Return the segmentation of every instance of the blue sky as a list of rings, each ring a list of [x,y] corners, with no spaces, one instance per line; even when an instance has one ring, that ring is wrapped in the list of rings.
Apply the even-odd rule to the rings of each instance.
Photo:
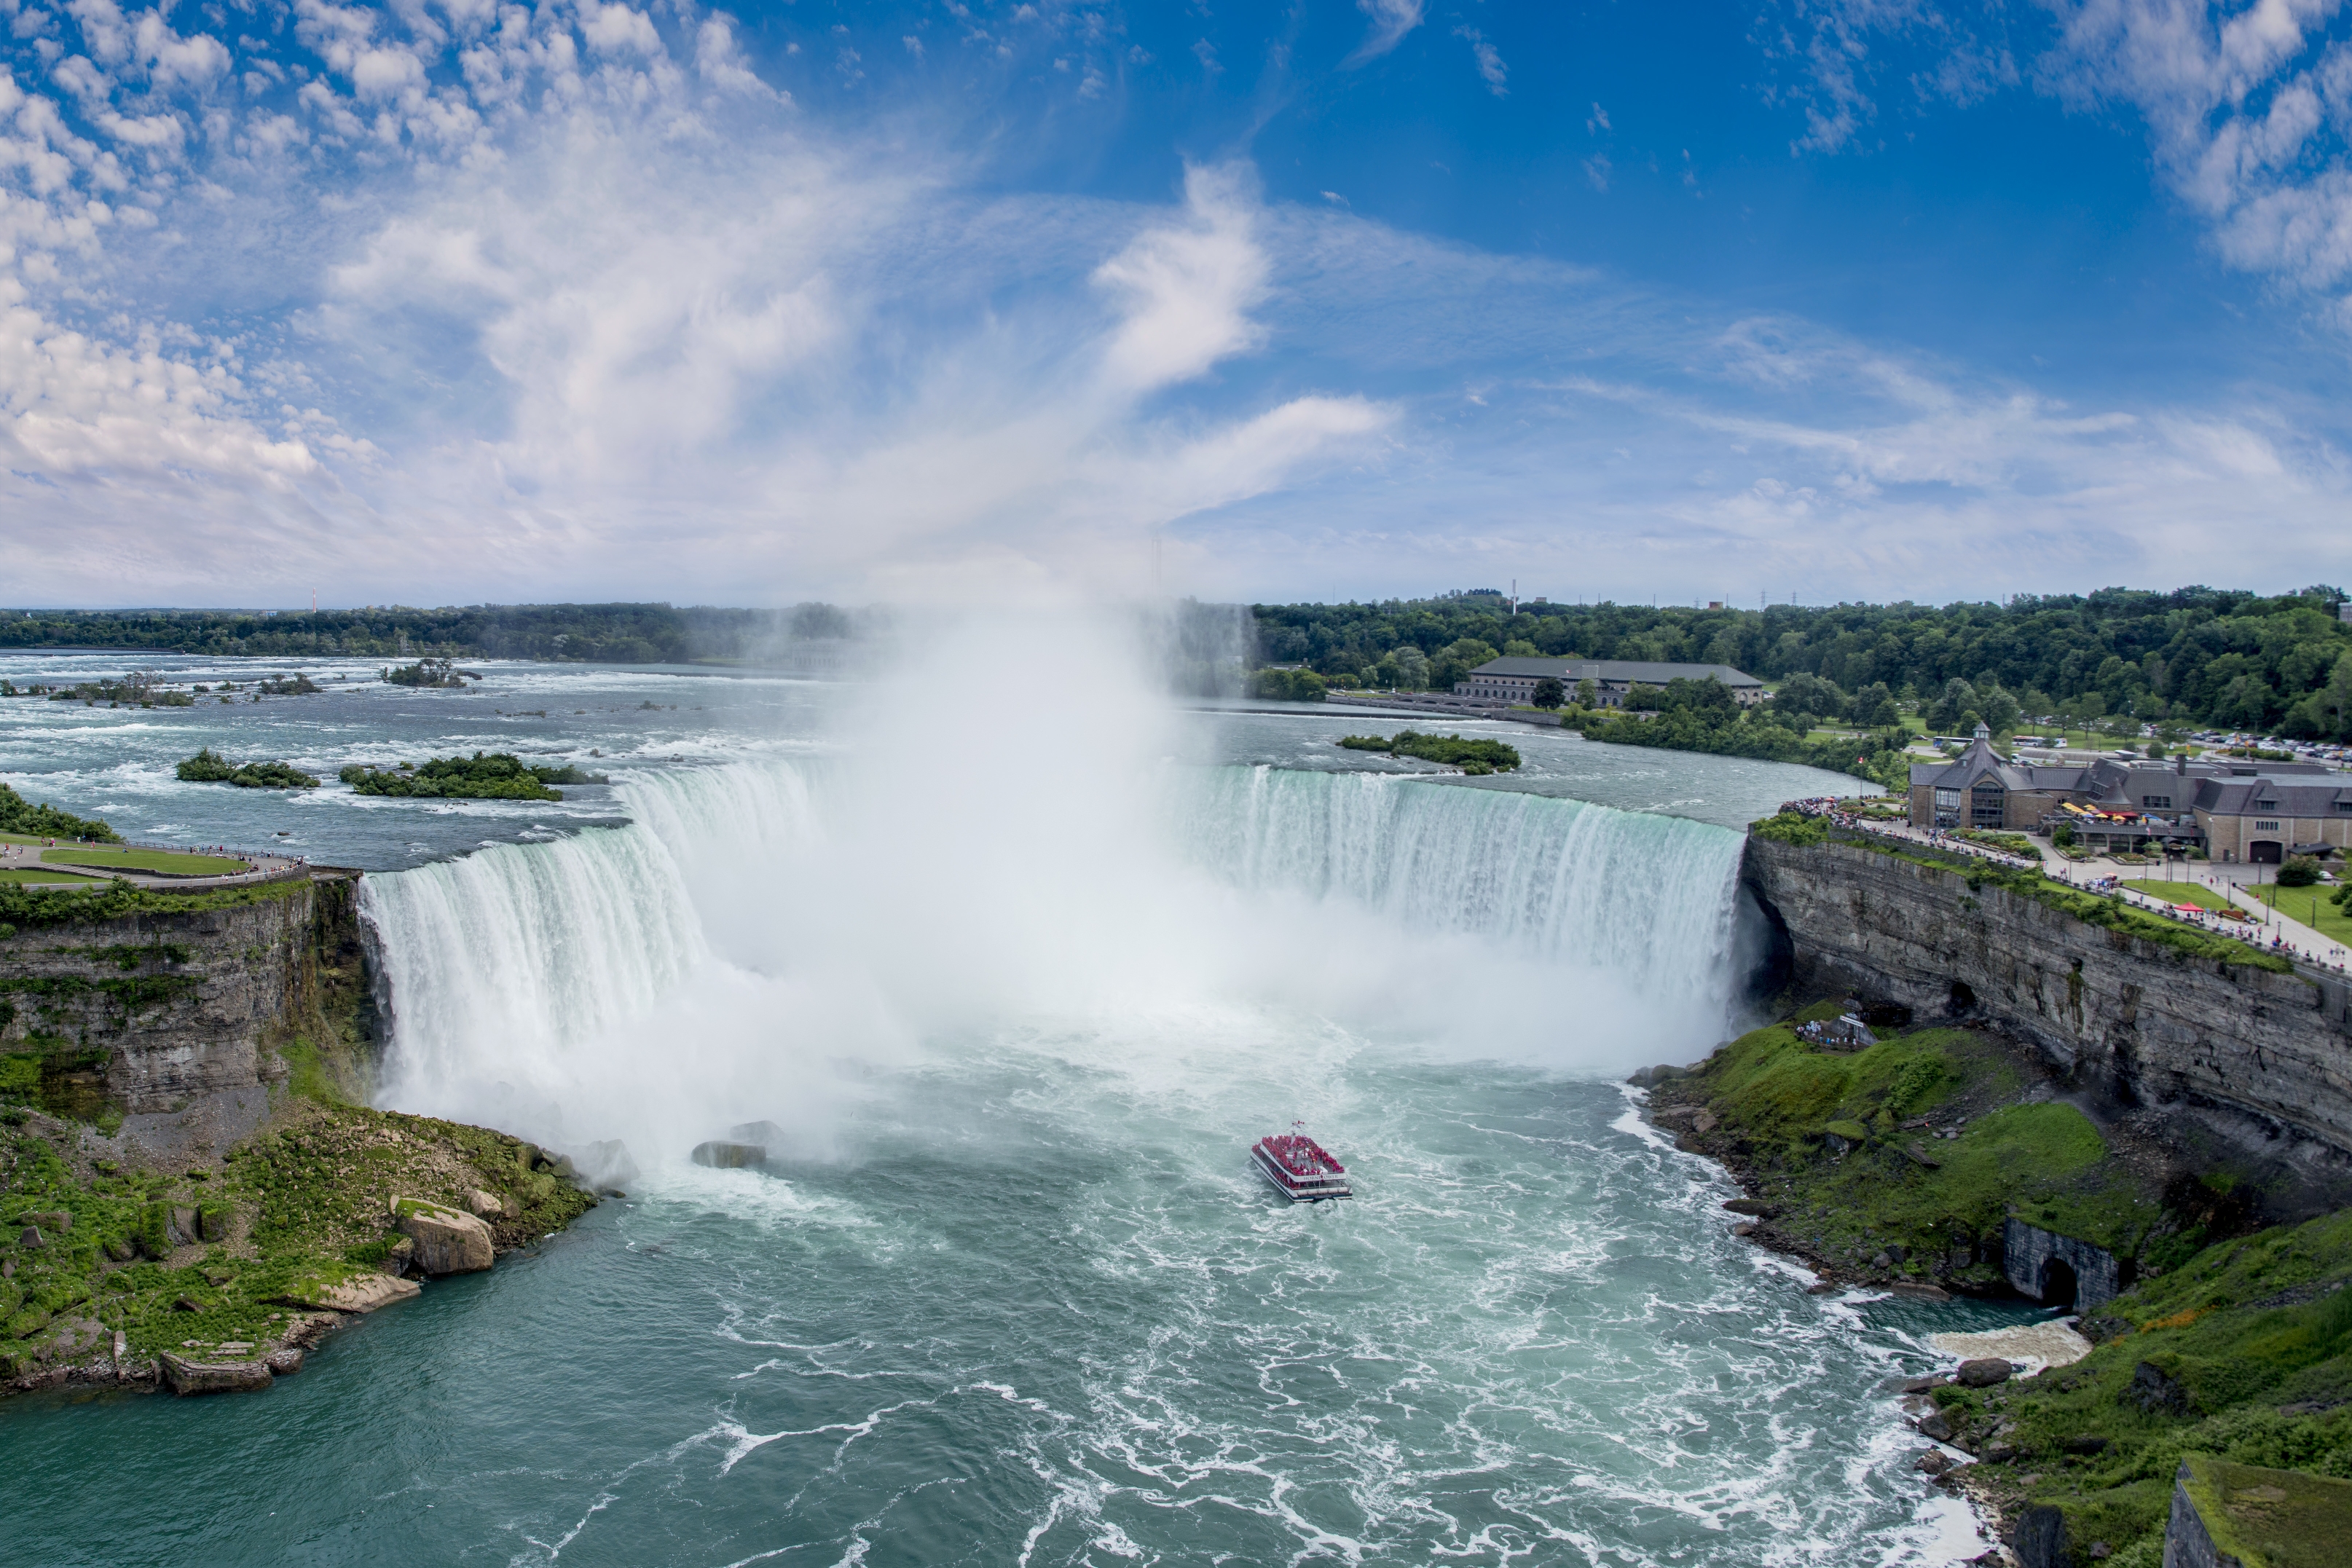
[[[123,6],[119,0],[0,0],[0,497],[13,603],[283,604],[623,597],[728,602],[1192,592],[1222,599],[1361,598],[1507,584],[1565,599],[1926,600],[2204,580],[2277,589],[2351,579],[2352,7],[2335,0],[1943,7],[1904,0],[1676,7],[1366,0],[1169,5],[502,5],[488,0]]]

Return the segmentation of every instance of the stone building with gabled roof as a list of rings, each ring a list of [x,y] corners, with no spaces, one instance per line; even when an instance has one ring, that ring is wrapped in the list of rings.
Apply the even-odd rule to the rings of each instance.
[[[1725,664],[1506,656],[1485,663],[1454,685],[1455,695],[1470,698],[1523,704],[1530,702],[1535,685],[1546,678],[1559,680],[1571,702],[1580,683],[1589,680],[1594,684],[1597,707],[1620,707],[1633,685],[1662,687],[1674,680],[1715,680],[1726,686],[1736,702],[1748,706],[1762,701],[1768,693],[1761,680]]]
[[[1949,762],[1913,764],[1910,781],[1910,821],[1915,827],[2029,831],[2065,803],[2082,801],[2088,792],[2087,769],[2077,766],[2032,764],[2004,758],[1993,748],[1989,731],[1980,723],[1969,747]]]
[[[2352,779],[2312,764],[2220,760],[2100,758],[2085,766],[2032,763],[2000,756],[1981,725],[1969,747],[1953,760],[1912,765],[1909,821],[1917,828],[2036,831],[2063,821],[2085,847],[2111,852],[2202,848],[2218,861],[2275,863],[2290,853],[2352,850]]]

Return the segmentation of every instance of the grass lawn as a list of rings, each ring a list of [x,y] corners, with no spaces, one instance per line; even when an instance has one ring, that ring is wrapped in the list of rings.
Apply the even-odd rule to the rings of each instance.
[[[2221,892],[2196,882],[2143,879],[2124,881],[2122,886],[2176,904],[2190,904],[2208,910],[2218,911],[2232,907],[2231,901]]]
[[[2284,914],[2312,927],[2335,941],[2352,946],[2352,919],[2339,907],[2327,903],[2327,896],[2335,891],[2334,887],[2281,888],[2274,884],[2266,884],[2248,890]]]
[[[95,884],[104,879],[79,876],[60,870],[20,869],[12,867],[0,870],[0,883],[17,885],[38,883]]]
[[[156,851],[80,848],[60,848],[45,851],[41,858],[48,864],[78,865],[183,874],[226,874],[249,870],[249,863],[239,859]]]

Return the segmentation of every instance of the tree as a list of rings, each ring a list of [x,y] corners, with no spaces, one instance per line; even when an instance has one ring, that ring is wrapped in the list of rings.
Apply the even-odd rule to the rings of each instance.
[[[1446,646],[1432,663],[1428,682],[1432,688],[1443,692],[1449,691],[1473,670],[1500,656],[1491,644],[1475,638],[1462,638]]]
[[[1892,693],[1885,682],[1873,682],[1860,688],[1852,698],[1850,716],[1854,723],[1867,727],[1881,728],[1893,727],[1901,722],[1900,714]]]
[[[1576,689],[1576,699],[1578,706],[1589,709],[1594,707],[1598,702],[1598,687],[1592,679],[1587,678],[1580,682]]]
[[[2320,869],[2316,860],[2309,856],[2297,855],[2289,857],[2280,867],[2276,876],[2277,884],[2284,887],[2308,887],[2315,884],[2319,880]]]
[[[1977,694],[1977,706],[1990,729],[1996,734],[2006,735],[2014,732],[2021,711],[2018,701],[1997,684],[1979,685]]]
[[[1566,695],[1561,681],[1552,677],[1545,677],[1536,682],[1529,699],[1535,707],[1547,711],[1555,710],[1561,706]]]
[[[1534,643],[1523,638],[1512,638],[1503,643],[1502,657],[1541,657],[1541,651]]]

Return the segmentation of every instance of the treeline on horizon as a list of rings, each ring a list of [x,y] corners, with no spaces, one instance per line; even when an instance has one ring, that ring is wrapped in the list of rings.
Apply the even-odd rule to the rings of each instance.
[[[632,664],[674,664],[706,658],[745,658],[786,643],[853,638],[866,631],[872,613],[812,601],[780,610],[677,607],[665,603],[563,604],[419,608],[395,606],[311,611],[128,610],[124,611],[0,610],[0,648],[101,648],[221,656],[311,657],[488,658]]]
[[[1252,606],[1258,663],[1303,664],[1335,683],[1445,690],[1483,659],[1499,654],[1727,664],[1776,684],[1813,711],[1865,724],[1892,722],[1884,698],[1919,703],[1932,721],[1957,725],[1963,715],[2065,718],[2083,724],[2176,723],[2352,740],[2352,625],[2337,619],[2344,591],[2322,585],[2276,596],[2198,586],[2166,592],[2112,588],[2084,596],[2021,596],[2007,603],[1776,605],[1761,610],[1524,603],[1517,616],[1493,599]]]

